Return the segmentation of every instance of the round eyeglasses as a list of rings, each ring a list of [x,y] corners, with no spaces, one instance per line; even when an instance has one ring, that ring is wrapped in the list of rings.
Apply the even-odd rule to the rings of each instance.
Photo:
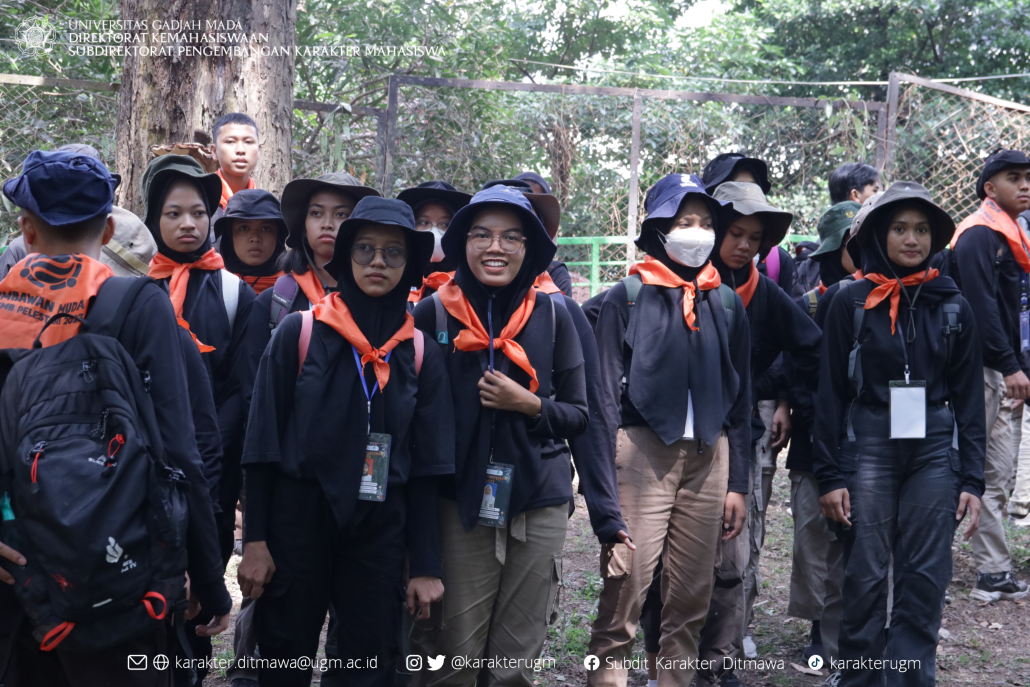
[[[385,264],[391,268],[399,268],[404,266],[406,262],[406,250],[398,247],[376,248],[367,244],[354,244],[350,250],[352,261],[359,265],[364,266],[372,263],[377,253],[382,253]]]

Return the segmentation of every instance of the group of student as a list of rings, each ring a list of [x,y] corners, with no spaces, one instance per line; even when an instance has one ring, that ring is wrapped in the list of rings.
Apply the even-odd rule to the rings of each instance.
[[[818,282],[809,290],[783,242],[794,216],[770,204],[767,164],[737,153],[719,154],[699,175],[668,174],[647,191],[637,248],[645,255],[617,285],[579,306],[565,265],[555,260],[561,208],[542,177],[530,171],[467,194],[434,179],[387,198],[345,172],[290,181],[280,199],[254,186],[260,134],[250,117],[236,112],[218,119],[212,135],[221,170],[210,175],[191,157],[169,154],[152,159],[142,178],[143,220],[112,205],[119,179],[86,147],[32,153],[2,191],[19,209],[22,246],[9,246],[0,265],[0,507],[0,685],[193,685],[204,681],[208,663],[126,671],[128,654],[211,657],[210,638],[226,630],[232,604],[223,576],[233,552],[242,553],[237,575],[244,600],[234,633],[233,686],[309,684],[327,614],[325,685],[391,685],[406,669],[403,654],[448,658],[440,669],[411,671],[415,686],[528,685],[560,603],[562,556],[577,476],[601,550],[602,588],[588,650],[600,659],[587,684],[625,686],[637,628],[643,626],[651,681],[659,686],[740,682],[723,657],[756,656],[747,628],[760,587],[759,560],[777,453],[787,442],[795,533],[789,614],[813,621],[808,656],[921,660],[918,670],[845,666],[840,685],[933,684],[935,647],[951,568],[952,534],[966,513],[980,572],[973,596],[987,600],[1026,596],[1026,585],[1012,577],[1001,525],[1013,453],[992,452],[1008,399],[1027,397],[1029,249],[1018,216],[1030,210],[1030,158],[1004,149],[988,158],[976,190],[984,205],[959,226],[914,182],[899,181],[881,193],[875,168],[848,164],[830,180],[834,204],[819,221]]]

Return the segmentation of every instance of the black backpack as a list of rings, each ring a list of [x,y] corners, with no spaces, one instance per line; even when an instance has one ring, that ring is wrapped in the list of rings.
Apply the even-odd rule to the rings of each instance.
[[[184,607],[188,483],[182,472],[166,463],[149,388],[149,372],[139,370],[117,338],[136,295],[151,278],[109,278],[103,284],[85,320],[63,312],[48,319],[43,329],[59,318],[77,319],[82,323],[79,335],[42,349],[38,336],[32,348],[0,350],[0,492],[7,490],[14,518],[2,521],[0,540],[22,553],[28,562],[24,568],[2,558],[2,566],[15,577],[14,590],[45,652],[60,644],[72,650],[99,650],[159,627],[168,615]]]

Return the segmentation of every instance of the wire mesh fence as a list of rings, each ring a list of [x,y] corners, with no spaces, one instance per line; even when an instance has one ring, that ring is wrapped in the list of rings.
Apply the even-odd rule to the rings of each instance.
[[[1030,112],[1012,108],[917,84],[903,84],[898,101],[893,179],[915,181],[927,187],[935,200],[958,222],[976,209],[980,202],[975,193],[975,184],[987,156],[1000,147],[1026,151],[1030,145]]]

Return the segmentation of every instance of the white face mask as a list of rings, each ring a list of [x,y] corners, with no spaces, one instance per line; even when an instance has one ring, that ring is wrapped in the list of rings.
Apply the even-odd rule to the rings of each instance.
[[[671,259],[683,265],[694,268],[702,266],[707,260],[712,251],[715,241],[715,236],[714,232],[701,228],[683,228],[673,230],[664,236],[665,250]]]
[[[434,236],[435,242],[433,256],[432,254],[431,262],[439,262],[443,260],[445,256],[442,246],[442,238],[445,232],[446,231],[435,226],[432,226],[429,230]]]

